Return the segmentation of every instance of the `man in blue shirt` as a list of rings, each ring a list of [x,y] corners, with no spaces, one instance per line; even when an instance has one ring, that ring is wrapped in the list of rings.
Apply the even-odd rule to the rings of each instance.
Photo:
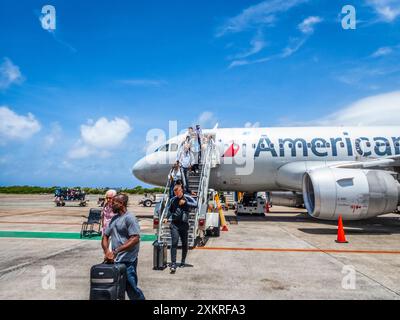
[[[109,225],[105,231],[102,240],[102,247],[107,261],[125,264],[127,272],[127,281],[126,290],[130,300],[144,300],[145,298],[142,292],[137,286],[138,279],[137,272],[138,257],[140,242],[140,227],[136,217],[127,211],[128,201],[128,196],[124,194],[120,194],[114,197],[112,206],[113,210],[116,214],[112,219]],[[109,248],[110,236],[111,238],[112,252]]]

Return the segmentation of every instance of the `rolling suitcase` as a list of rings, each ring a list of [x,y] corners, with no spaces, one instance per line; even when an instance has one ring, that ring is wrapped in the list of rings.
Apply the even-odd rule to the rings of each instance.
[[[167,244],[162,242],[158,242],[156,239],[153,244],[153,269],[156,270],[164,270],[167,266]]]
[[[96,265],[92,266],[90,273],[90,300],[125,300],[126,280],[126,266],[123,264],[109,264],[103,263]]]

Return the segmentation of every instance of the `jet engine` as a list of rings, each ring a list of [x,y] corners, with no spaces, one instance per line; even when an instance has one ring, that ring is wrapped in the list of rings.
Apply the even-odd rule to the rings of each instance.
[[[327,220],[337,220],[340,214],[345,220],[356,220],[369,218],[388,213],[394,212],[400,204],[400,185],[390,172],[379,170],[343,169],[341,168],[320,168],[304,174],[302,186],[304,202],[309,214],[316,218]]]

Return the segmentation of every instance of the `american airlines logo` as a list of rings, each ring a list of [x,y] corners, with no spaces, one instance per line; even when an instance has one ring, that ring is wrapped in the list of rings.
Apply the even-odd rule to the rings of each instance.
[[[238,146],[240,145],[236,144],[232,143],[227,149],[224,153],[222,157],[234,157],[237,153],[238,152],[240,147]]]
[[[358,155],[367,157],[372,155],[381,156],[400,155],[400,137],[375,137],[371,138],[365,137],[359,137],[352,140],[347,132],[343,132],[343,137],[334,137],[326,139],[318,137],[314,138],[310,141],[300,138],[293,138],[278,139],[278,144],[274,144],[266,134],[260,137],[253,157],[259,157],[262,152],[269,152],[272,157],[285,157],[289,148],[291,157],[297,157],[299,150],[304,158],[312,154],[318,157],[334,156],[338,156],[338,150],[344,150],[348,156]]]

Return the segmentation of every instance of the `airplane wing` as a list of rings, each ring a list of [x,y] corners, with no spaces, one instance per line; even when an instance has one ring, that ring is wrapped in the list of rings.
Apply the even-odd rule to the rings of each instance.
[[[389,156],[382,158],[377,158],[373,159],[371,158],[363,160],[342,163],[338,163],[330,165],[329,167],[341,168],[364,169],[379,168],[396,167],[400,166],[400,155],[395,155],[393,156]]]

